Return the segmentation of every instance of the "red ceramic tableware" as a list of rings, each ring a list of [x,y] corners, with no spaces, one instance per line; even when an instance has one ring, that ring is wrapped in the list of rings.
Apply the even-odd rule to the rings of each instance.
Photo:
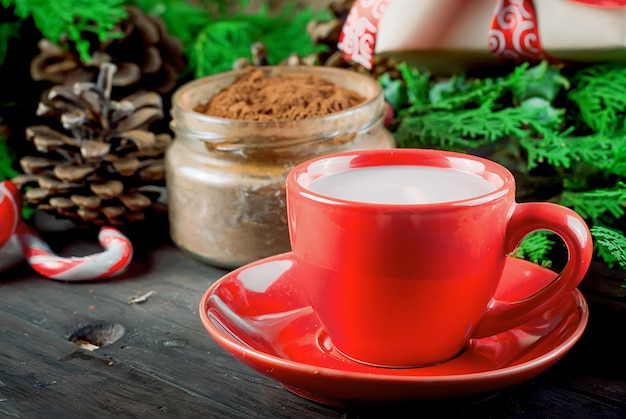
[[[334,347],[348,357],[367,364],[396,368],[437,364],[454,358],[466,347],[469,339],[486,337],[509,330],[546,311],[577,287],[587,270],[592,256],[592,244],[589,229],[581,217],[569,208],[546,202],[515,203],[515,179],[506,168],[492,161],[470,155],[436,150],[410,149],[390,149],[339,153],[306,161],[291,171],[287,179],[287,206],[293,258],[297,275],[295,285],[303,291]],[[537,230],[549,230],[559,235],[566,245],[569,256],[567,264],[558,278],[531,294],[523,294],[513,302],[495,298],[507,257],[525,236]],[[516,286],[522,289],[535,288],[536,277],[531,276]]]
[[[200,318],[209,335],[230,354],[254,370],[279,382],[290,391],[307,398],[330,405],[347,405],[358,402],[411,400],[468,396],[491,392],[529,380],[552,366],[574,346],[585,330],[589,316],[586,302],[578,290],[567,292],[546,311],[496,335],[470,340],[457,356],[447,362],[419,368],[379,368],[350,360],[337,351],[313,311],[304,292],[299,285],[302,279],[293,254],[287,253],[256,262],[226,274],[208,289],[200,301]],[[557,273],[528,262],[508,257],[506,261],[496,296],[501,301],[512,301],[525,294],[532,293],[554,280]]]

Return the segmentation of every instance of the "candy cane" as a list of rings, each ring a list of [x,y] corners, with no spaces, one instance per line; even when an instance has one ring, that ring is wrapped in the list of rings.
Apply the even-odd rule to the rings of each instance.
[[[15,233],[20,247],[29,264],[35,271],[44,276],[51,279],[66,281],[85,281],[110,277],[122,272],[129,264],[133,255],[133,248],[129,239],[114,227],[102,227],[99,233],[99,241],[104,251],[84,257],[72,257],[66,258],[56,255],[34,230],[21,219],[21,205],[20,194],[14,183],[7,181],[0,182],[0,250]]]
[[[0,248],[4,245],[15,232],[17,227],[19,212],[19,203],[17,190],[14,184],[8,181],[4,181],[0,183]]]
[[[24,222],[19,222],[16,233],[23,252],[30,266],[37,272],[47,278],[64,281],[82,281],[93,280],[110,277],[122,272],[130,263],[133,253],[133,248],[129,239],[114,227],[101,227],[98,237],[100,243],[105,250],[102,252],[82,257],[70,257],[66,258],[56,255],[46,243]]]

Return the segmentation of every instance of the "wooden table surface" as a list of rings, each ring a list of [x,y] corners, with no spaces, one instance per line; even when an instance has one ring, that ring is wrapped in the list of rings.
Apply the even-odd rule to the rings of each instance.
[[[136,247],[136,255],[129,269],[119,277],[95,282],[65,283],[42,278],[24,264],[0,275],[0,417],[44,418],[87,417],[198,417],[235,418],[243,417],[282,418],[348,418],[416,416],[590,418],[626,418],[626,290],[620,288],[621,279],[599,281],[589,275],[580,287],[590,306],[589,324],[582,338],[570,352],[554,366],[531,381],[493,393],[465,399],[369,404],[342,409],[330,407],[303,399],[283,389],[280,384],[255,372],[234,359],[212,340],[201,324],[198,311],[199,300],[204,291],[227,271],[202,264],[183,253],[166,240],[148,240]],[[124,333],[114,342],[91,351],[69,340],[73,334],[100,326],[123,326]],[[63,239],[56,238],[55,252],[65,256],[87,254],[99,248],[93,243],[61,234]],[[144,303],[129,304],[129,299],[153,291]]]

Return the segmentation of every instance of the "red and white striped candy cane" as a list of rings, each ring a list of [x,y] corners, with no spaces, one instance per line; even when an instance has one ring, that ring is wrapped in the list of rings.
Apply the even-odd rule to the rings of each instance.
[[[15,233],[20,215],[20,209],[19,194],[14,184],[8,181],[0,182],[0,249],[9,239]]]
[[[19,191],[11,181],[2,181],[0,185],[0,250],[15,233],[21,249],[31,267],[37,272],[47,278],[64,281],[85,281],[110,277],[123,271],[131,262],[133,254],[133,247],[129,239],[118,230],[112,227],[102,227],[99,233],[99,241],[104,249],[102,252],[82,257],[60,257],[53,252],[47,243],[42,240],[36,232],[21,219],[21,203]]]
[[[93,280],[110,277],[122,272],[131,262],[133,253],[133,247],[129,239],[114,227],[102,227],[98,236],[100,243],[105,250],[99,253],[81,257],[61,257],[55,254],[45,242],[25,223],[19,222],[16,233],[23,252],[30,266],[37,272],[47,278],[64,281],[82,281]]]

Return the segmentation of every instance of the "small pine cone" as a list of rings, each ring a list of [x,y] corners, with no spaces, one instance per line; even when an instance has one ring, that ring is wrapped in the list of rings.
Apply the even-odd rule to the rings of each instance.
[[[50,89],[39,104],[37,115],[57,118],[61,127],[43,125],[31,126],[26,129],[26,138],[34,143],[39,155],[23,157],[19,162],[25,174],[13,178],[14,183],[23,190],[24,201],[34,207],[58,216],[93,225],[123,225],[145,219],[151,215],[162,215],[165,206],[158,201],[164,188],[164,153],[171,140],[170,134],[155,134],[149,130],[150,124],[163,118],[162,99],[156,92],[138,92],[119,101],[110,100],[112,82],[116,68],[113,63],[103,63],[97,83],[77,82],[72,86],[58,85]]]
[[[134,6],[126,6],[128,17],[119,22],[115,30],[123,35],[119,38],[112,38],[102,42],[96,39],[91,40],[91,61],[86,63],[81,62],[77,51],[61,39],[61,46],[43,38],[38,44],[40,52],[31,62],[31,77],[36,81],[44,80],[57,84],[72,85],[77,82],[94,81],[102,63],[109,62],[115,63],[118,69],[113,80],[113,85],[117,87],[126,87],[125,94],[142,89],[153,91],[163,95],[172,92],[176,86],[177,77],[185,68],[182,43],[168,32],[161,18],[144,14],[142,10]]]
[[[335,18],[340,20],[343,22],[347,17],[349,13],[355,2],[355,0],[336,0],[331,2],[328,6],[328,8]]]
[[[351,69],[360,73],[372,75],[375,79],[387,72],[393,80],[401,77],[399,72],[396,67],[399,61],[391,58],[379,55],[374,56],[372,70],[368,70],[359,64],[346,60],[341,52],[337,47],[342,28],[349,12],[355,0],[339,0],[331,3],[328,7],[335,18],[325,21],[314,20],[309,22],[307,26],[307,33],[315,45],[325,45],[327,50],[316,54],[316,59],[319,65]]]
[[[295,66],[300,65],[317,65],[342,68],[348,69],[377,78],[383,74],[388,73],[392,79],[398,79],[402,77],[397,67],[399,62],[394,59],[380,55],[374,57],[372,70],[368,70],[358,63],[346,60],[337,46],[345,20],[354,3],[354,0],[337,0],[329,4],[328,8],[334,17],[329,20],[312,20],[307,25],[306,31],[314,44],[326,46],[326,50],[303,57],[293,53],[281,61],[279,65]],[[259,66],[267,65],[267,51],[262,42],[256,42],[251,45],[252,60],[242,57],[236,60],[231,67],[235,70],[252,65]]]
[[[308,23],[306,29],[308,35],[315,45],[322,45],[326,46],[326,51],[315,54],[315,58],[309,57],[309,61],[315,60],[319,65],[346,68],[350,68],[351,64],[343,58],[342,54],[338,50],[337,46],[343,25],[355,0],[338,0],[330,3],[328,7],[334,18],[328,20],[313,20]]]

